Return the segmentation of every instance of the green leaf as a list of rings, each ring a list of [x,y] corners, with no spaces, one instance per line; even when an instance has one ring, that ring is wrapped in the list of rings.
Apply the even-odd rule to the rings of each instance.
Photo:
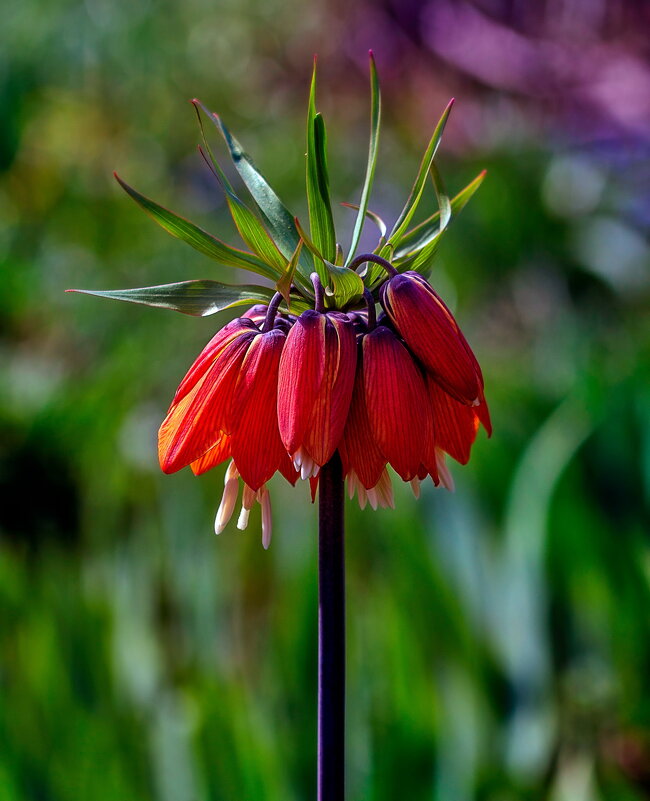
[[[396,255],[400,257],[417,250],[424,246],[430,238],[439,229],[440,211],[439,210],[409,231],[402,237],[400,247]],[[452,219],[459,214],[481,184],[486,174],[484,170],[450,201],[450,207]]]
[[[205,111],[222,135],[229,150],[233,163],[258,207],[276,245],[286,259],[290,259],[298,244],[299,236],[295,228],[293,217],[255,165],[252,159],[245,151],[217,114]],[[308,277],[312,267],[302,255],[300,266],[303,272]]]
[[[303,244],[303,240],[300,240],[296,249],[287,265],[285,270],[280,278],[276,283],[276,290],[281,293],[288,304],[290,299],[289,297],[291,287],[298,263]]]
[[[273,289],[252,285],[229,285],[210,280],[194,280],[148,287],[108,291],[76,289],[66,290],[100,297],[174,310],[188,315],[201,317],[208,316],[232,307],[242,305],[251,305],[256,302],[268,303],[274,294]]]
[[[426,179],[428,175],[454,101],[453,98],[447,106],[436,127],[423,158],[409,197],[387,240],[397,247],[415,212],[422,196]]]
[[[408,269],[425,274],[430,271],[431,263],[440,239],[446,228],[451,218],[451,205],[441,177],[434,162],[431,166],[431,175],[439,207],[439,222],[437,230],[429,236],[417,250],[410,253],[403,262],[396,258],[395,263],[399,265],[400,270]]]
[[[244,242],[266,263],[273,269],[280,273],[285,269],[286,261],[273,240],[258,218],[240,199],[236,194],[231,184],[214,155],[207,140],[199,108],[200,104],[196,99],[193,103],[197,116],[205,149],[209,157],[209,161],[202,149],[200,151],[224,192],[231,216]]]
[[[233,248],[186,219],[165,208],[138,192],[127,184],[115,173],[115,177],[125,191],[163,228],[173,236],[187,243],[197,250],[225,265],[241,268],[257,273],[273,280],[277,278],[277,272],[252,254]]]
[[[380,234],[380,241],[377,248],[384,246],[387,229],[384,220],[377,214],[371,210],[367,209],[364,215],[375,224],[379,230]],[[344,202],[340,205],[357,210],[361,207],[357,205]]]
[[[381,116],[381,97],[375,62],[372,52],[370,50],[370,74],[371,94],[370,137],[367,168],[359,206],[351,242],[346,265],[353,259],[360,240],[364,222],[366,216],[372,218],[372,213],[366,212],[372,187],[377,158],[379,136]],[[381,236],[385,236],[385,227]]]
[[[365,288],[364,283],[359,274],[346,267],[339,267],[324,259],[304,231],[297,217],[295,223],[306,247],[313,253],[316,270],[325,288],[326,304],[331,308],[343,308],[362,296]]]
[[[330,199],[326,149],[327,140],[324,122],[321,114],[316,112],[315,101],[316,77],[316,59],[314,65],[308,105],[306,183],[311,235],[315,246],[325,259],[335,261],[336,241]]]

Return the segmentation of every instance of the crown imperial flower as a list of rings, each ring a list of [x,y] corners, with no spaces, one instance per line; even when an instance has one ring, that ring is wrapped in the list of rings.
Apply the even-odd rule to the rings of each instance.
[[[430,476],[435,485],[454,486],[444,455],[466,464],[480,423],[492,433],[481,368],[453,316],[427,279],[440,238],[483,180],[483,172],[452,199],[447,196],[433,160],[451,108],[450,102],[432,135],[407,202],[391,230],[367,207],[377,158],[380,111],[379,88],[371,54],[371,133],[368,165],[347,257],[337,242],[330,203],[323,120],[315,105],[315,70],[311,88],[307,124],[307,186],[310,232],[289,212],[222,120],[193,100],[203,135],[202,155],[223,190],[236,227],[249,250],[236,249],[136,191],[117,177],[122,187],[162,228],[222,264],[262,275],[266,284],[235,286],[207,279],[128,290],[86,291],[91,294],[204,316],[232,307],[247,306],[248,310],[215,333],[180,383],[159,432],[159,455],[161,470],[171,474],[189,465],[197,476],[228,461],[215,530],[220,533],[233,515],[242,481],[242,508],[237,525],[244,529],[256,501],[261,507],[263,545],[269,547],[272,527],[268,481],[278,472],[293,485],[300,478],[310,480],[313,500],[321,470],[338,452],[351,498],[356,493],[361,506],[394,506],[389,467],[419,495],[421,481]],[[241,200],[213,154],[203,129],[202,112],[217,128],[256,207],[252,210]],[[416,226],[412,223],[430,175],[439,209]],[[380,239],[372,253],[355,254],[366,219],[378,225]],[[384,311],[377,322],[377,304]]]

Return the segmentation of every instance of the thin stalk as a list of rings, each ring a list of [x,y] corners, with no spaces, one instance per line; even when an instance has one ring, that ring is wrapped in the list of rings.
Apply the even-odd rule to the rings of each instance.
[[[317,771],[318,801],[344,801],[345,701],[345,575],[344,552],[344,490],[341,461],[337,451],[332,458],[320,471],[319,492],[319,604],[318,693],[318,762]]]

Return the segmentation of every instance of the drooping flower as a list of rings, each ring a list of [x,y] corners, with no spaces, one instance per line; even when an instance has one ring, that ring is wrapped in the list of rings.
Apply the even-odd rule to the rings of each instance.
[[[451,108],[448,104],[431,138],[408,199],[391,230],[367,207],[376,163],[380,105],[376,72],[371,54],[372,115],[369,163],[348,254],[338,245],[330,202],[323,118],[316,111],[314,74],[308,112],[307,183],[310,235],[284,205],[223,121],[196,102],[224,138],[234,165],[256,205],[251,209],[241,200],[204,139],[202,154],[224,192],[236,227],[249,250],[236,249],[136,191],[118,178],[125,191],[171,234],[224,265],[262,275],[266,284],[236,286],[207,279],[133,289],[89,293],[204,316],[235,306],[249,306],[248,310],[216,332],[182,379],[158,434],[161,469],[170,474],[188,465],[197,476],[229,460],[214,530],[219,534],[232,517],[242,483],[242,507],[237,524],[245,529],[253,504],[260,503],[264,547],[271,540],[271,506],[267,482],[278,471],[293,485],[298,478],[309,479],[313,500],[318,487],[320,471],[338,451],[351,498],[356,493],[361,506],[394,506],[390,469],[419,495],[421,482],[430,477],[435,485],[454,488],[446,456],[466,464],[480,424],[492,433],[481,368],[451,312],[427,280],[441,236],[483,180],[484,172],[450,201],[438,177],[433,160]],[[418,225],[411,224],[430,174],[440,209]],[[372,253],[355,254],[366,218],[378,224],[381,237]],[[377,303],[384,309],[377,322]]]
[[[227,472],[224,497],[215,522],[215,530],[221,530],[232,514],[239,476],[244,481],[243,510],[239,525],[244,528],[253,502],[257,499],[262,507],[263,539],[267,548],[271,538],[269,494],[265,483],[279,470],[292,484],[299,478],[280,440],[277,419],[277,399],[279,361],[286,338],[281,325],[276,326],[271,315],[269,331],[265,323],[259,329],[254,312],[248,317],[238,318],[216,334],[199,356],[181,383],[159,433],[159,455],[162,469],[170,474],[189,464],[197,476],[232,457],[231,466]]]

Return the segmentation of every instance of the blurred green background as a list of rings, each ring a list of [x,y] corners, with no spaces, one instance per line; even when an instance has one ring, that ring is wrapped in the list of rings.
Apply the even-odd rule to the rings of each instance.
[[[489,176],[442,244],[432,281],[454,309],[483,366],[495,429],[491,442],[481,433],[468,467],[455,467],[456,494],[427,487],[419,503],[400,485],[395,512],[348,509],[349,799],[619,801],[650,798],[650,564],[648,505],[650,489],[650,274],[647,237],[650,121],[647,5],[620,0],[539,2],[330,2],[311,7],[293,0],[21,1],[5,10],[0,43],[0,801],[205,801],[309,799],[315,796],[316,518],[305,487],[273,483],[274,543],[262,551],[257,516],[244,534],[231,525],[217,540],[211,532],[223,474],[162,476],[156,459],[155,433],[181,376],[224,317],[201,319],[63,293],[65,287],[117,288],[209,277],[237,278],[155,227],[112,181],[113,168],[136,187],[236,244],[222,196],[195,150],[199,137],[189,99],[196,96],[223,115],[291,208],[304,217],[304,122],[312,53],[320,56],[320,107],[328,122],[333,197],[356,203],[366,164],[368,107],[367,48],[374,48],[383,88],[384,128],[372,208],[392,222],[403,204],[431,129],[451,94],[458,98],[437,162],[453,192],[486,166]],[[352,213],[336,209],[342,242],[349,241]]]

